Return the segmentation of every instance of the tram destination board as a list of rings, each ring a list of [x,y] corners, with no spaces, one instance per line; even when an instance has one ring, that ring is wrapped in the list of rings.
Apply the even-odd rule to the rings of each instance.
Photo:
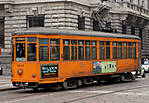
[[[58,77],[58,64],[42,64],[40,65],[41,69],[41,78],[45,78]]]

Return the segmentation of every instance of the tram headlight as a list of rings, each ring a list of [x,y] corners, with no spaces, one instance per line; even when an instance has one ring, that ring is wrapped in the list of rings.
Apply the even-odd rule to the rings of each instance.
[[[17,72],[20,76],[21,75],[23,74],[23,70],[22,69],[18,69]]]
[[[35,78],[36,76],[36,74],[32,74],[32,77]]]

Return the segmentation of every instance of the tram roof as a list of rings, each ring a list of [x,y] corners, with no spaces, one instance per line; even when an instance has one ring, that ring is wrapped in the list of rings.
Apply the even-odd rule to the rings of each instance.
[[[48,34],[57,35],[65,35],[80,36],[86,36],[95,37],[99,37],[114,38],[119,38],[132,39],[136,39],[140,40],[140,37],[133,35],[120,34],[116,33],[109,33],[101,32],[87,31],[67,30],[58,29],[46,28],[30,28],[22,31],[20,31],[13,33],[13,35],[17,35],[32,34],[39,34],[50,35]]]

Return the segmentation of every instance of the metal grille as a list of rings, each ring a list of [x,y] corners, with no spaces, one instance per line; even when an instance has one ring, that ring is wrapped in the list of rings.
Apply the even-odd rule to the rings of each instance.
[[[0,47],[4,47],[4,18],[2,17],[0,17]]]
[[[31,27],[44,27],[44,16],[43,15],[41,16],[28,16],[28,24],[29,22],[28,26]]]

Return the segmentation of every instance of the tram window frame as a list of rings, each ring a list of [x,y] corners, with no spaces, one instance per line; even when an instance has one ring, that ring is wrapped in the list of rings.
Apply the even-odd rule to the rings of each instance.
[[[132,42],[128,42],[128,59],[132,58]]]
[[[70,45],[69,47],[70,43],[70,40],[66,39],[64,39],[63,42],[63,60],[70,60]]]
[[[90,40],[85,40],[85,60],[90,60]]]
[[[25,42],[25,37],[16,37],[15,41],[16,39],[16,42]]]
[[[133,48],[132,52],[133,56],[131,57],[136,58],[136,51],[137,53],[136,46],[136,42],[133,42],[132,47],[133,45],[132,50]]]
[[[84,40],[78,40],[78,60],[84,60]]]
[[[76,40],[71,40],[71,60],[77,60],[78,52],[77,47],[78,49],[78,41]]]
[[[118,52],[117,47],[118,49],[117,44],[117,42],[115,41],[113,42],[112,43],[113,55],[113,59],[118,59]]]
[[[100,59],[105,59],[105,46],[104,48],[105,42],[103,41],[99,41],[99,53]]]
[[[91,56],[92,54],[91,58],[92,56],[92,60],[97,60],[97,41],[93,40],[92,42],[91,40],[91,47],[92,45],[91,50],[92,48],[91,52],[92,50]]]
[[[70,40],[66,39],[63,40],[63,45],[70,45]],[[69,43],[64,42],[67,41]]]
[[[25,42],[21,42],[20,43],[18,42],[18,43],[15,43],[16,46],[16,61],[18,62],[18,61],[26,61],[26,54],[25,51],[26,51],[26,45],[25,45]],[[19,51],[17,51],[18,49],[17,49],[17,46],[18,44],[20,45],[20,44],[23,44],[24,45],[24,47],[23,46],[24,50],[22,51],[23,54],[21,54],[19,55],[19,53],[18,53]],[[22,55],[21,57],[20,55]],[[20,48],[19,49],[20,49]],[[21,52],[20,53],[21,53]],[[19,56],[18,55],[19,55]]]
[[[92,60],[97,60],[97,41],[91,41],[92,45],[90,46],[92,46],[91,50],[92,48],[91,52],[92,51],[91,55],[92,53]],[[94,52],[95,52],[95,53],[94,54]]]
[[[105,53],[106,59],[110,59],[110,41],[105,41],[106,45],[106,47],[105,50],[106,48]]]
[[[40,45],[39,48],[39,61],[49,61],[49,46],[45,45]],[[46,49],[45,50],[45,48],[46,48]],[[42,52],[44,53],[41,53]],[[47,55],[46,56],[46,54],[47,54]]]
[[[78,41],[76,40],[71,40],[71,45],[77,45]]]
[[[78,40],[78,45],[84,46],[84,40]]]
[[[37,40],[37,38],[35,37],[27,37],[27,42],[36,42]]]
[[[105,59],[105,46],[104,48],[105,42],[103,41],[99,41],[99,58],[101,59]]]
[[[50,40],[50,45],[60,45],[60,39],[53,38],[51,39]]]
[[[77,60],[77,46],[71,46],[71,60]]]
[[[78,60],[84,60],[84,46],[78,46]]]
[[[37,52],[36,54],[37,44],[35,43],[27,43],[27,61],[36,61],[37,57],[36,59],[36,56]],[[31,47],[30,48],[30,46],[31,46]],[[33,48],[34,48],[34,49],[33,50]]]
[[[39,61],[49,61],[49,38],[39,38]]]
[[[50,40],[50,61],[56,61],[60,60],[60,39],[52,38]],[[53,50],[53,48],[54,48],[54,49]],[[53,56],[52,57],[52,55],[53,55]]]
[[[123,42],[123,57],[121,58],[126,59],[127,59],[128,55],[128,53],[127,42]]]
[[[70,47],[68,46],[63,46],[63,60],[70,60]]]
[[[90,45],[90,40],[85,40],[85,45],[91,46]]]
[[[106,46],[110,46],[110,41],[106,41]]]
[[[37,38],[35,37],[27,37],[27,61],[36,61],[37,59],[37,50],[36,52],[37,48],[37,44],[36,41],[37,43]],[[35,50],[33,50],[33,46],[34,47]],[[31,47],[29,47],[30,45]],[[32,46],[31,46],[31,45],[32,45]]]
[[[49,45],[49,38],[39,38],[39,45],[44,44],[45,44]]]
[[[117,46],[118,44],[118,59],[122,59],[122,53],[123,49],[122,46],[122,42],[118,42]]]

